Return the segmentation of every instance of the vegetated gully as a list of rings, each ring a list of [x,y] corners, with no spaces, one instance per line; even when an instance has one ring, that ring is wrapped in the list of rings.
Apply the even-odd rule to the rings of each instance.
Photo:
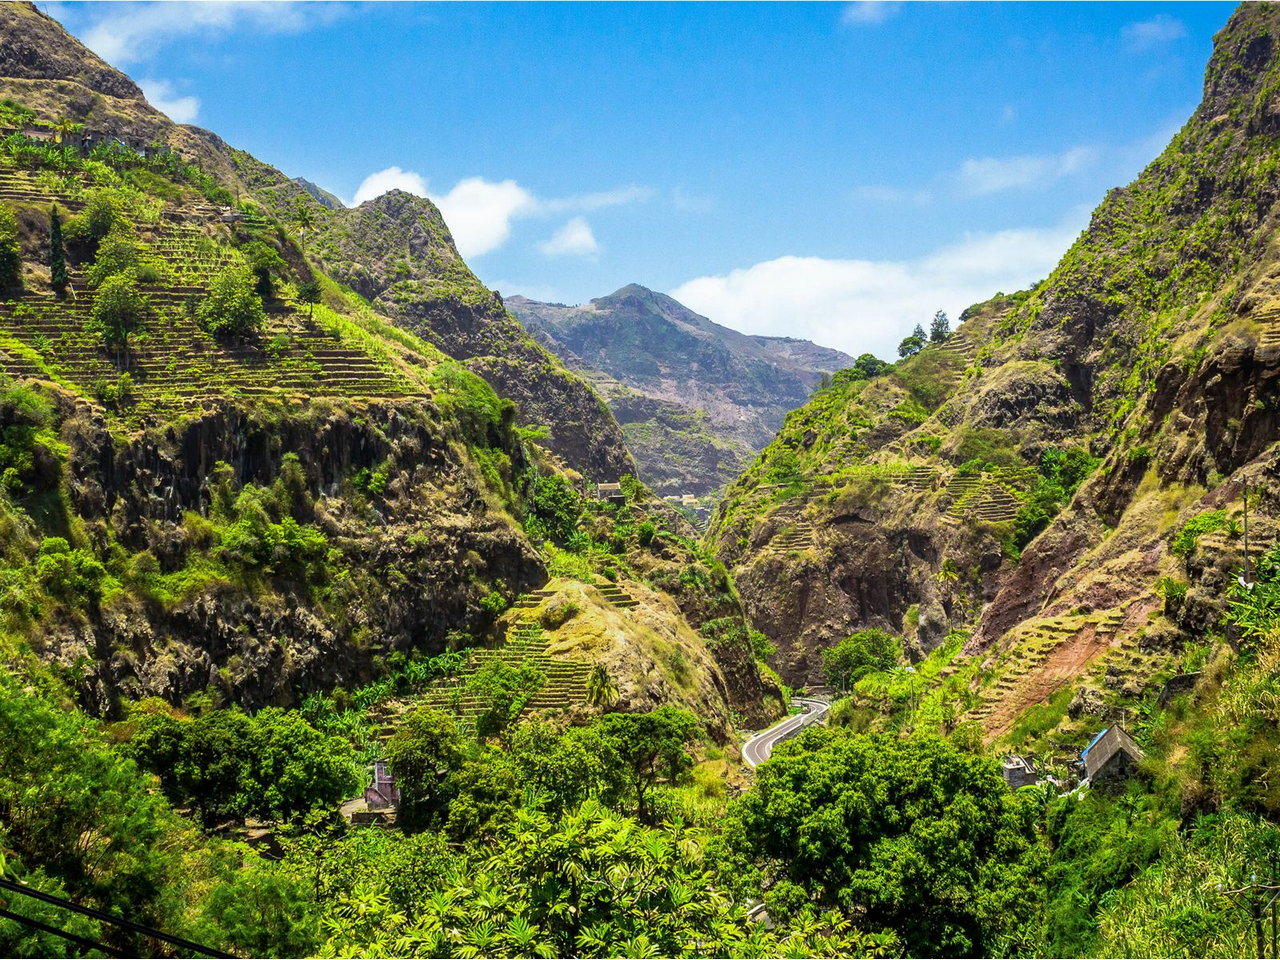
[[[742,749],[742,757],[747,764],[753,768],[769,759],[773,748],[777,743],[796,735],[805,728],[820,721],[830,707],[829,701],[811,698],[796,698],[791,702],[800,706],[803,712],[790,716],[747,740]]]

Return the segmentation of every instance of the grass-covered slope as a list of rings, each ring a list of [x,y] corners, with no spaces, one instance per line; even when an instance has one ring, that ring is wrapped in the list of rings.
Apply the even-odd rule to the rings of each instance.
[[[1246,6],[1222,30],[1206,75],[1205,101],[1159,157],[1127,188],[1112,191],[1054,272],[1034,289],[970,308],[956,334],[874,378],[847,371],[796,414],[728,496],[709,536],[719,555],[733,568],[749,609],[779,648],[779,666],[789,679],[821,679],[819,651],[856,629],[875,625],[906,636],[909,647],[924,652],[956,628],[969,634],[966,689],[980,699],[971,706],[992,735],[1007,732],[1026,708],[1047,701],[1064,708],[1083,688],[1094,704],[1140,703],[1221,610],[1221,579],[1199,584],[1173,544],[1204,515],[1222,517],[1218,533],[1198,546],[1209,569],[1230,569],[1241,561],[1244,484],[1255,490],[1250,510],[1253,537],[1273,537],[1275,463],[1280,432],[1280,328],[1275,321],[1277,142],[1275,78],[1280,74],[1280,18],[1272,7]],[[1190,612],[1178,613],[1165,603],[1169,592],[1191,596]]]

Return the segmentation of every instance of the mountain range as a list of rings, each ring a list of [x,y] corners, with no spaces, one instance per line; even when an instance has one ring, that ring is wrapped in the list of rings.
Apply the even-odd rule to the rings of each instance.
[[[507,305],[534,337],[595,386],[617,418],[646,481],[662,494],[708,497],[738,475],[774,436],[786,413],[803,403],[825,375],[851,365],[854,360],[841,352],[798,339],[744,335],[693,312],[669,296],[632,284],[578,307],[538,302],[518,296],[507,297]]]

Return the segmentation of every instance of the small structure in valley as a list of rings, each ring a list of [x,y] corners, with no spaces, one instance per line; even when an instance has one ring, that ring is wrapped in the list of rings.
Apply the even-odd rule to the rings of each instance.
[[[608,503],[619,505],[625,505],[626,499],[620,483],[603,483],[597,484],[597,498]]]
[[[1022,787],[1036,784],[1041,780],[1034,762],[1031,758],[1013,755],[1004,758],[1002,762],[1002,775],[1011,790],[1016,790]]]
[[[1143,756],[1143,751],[1121,727],[1114,725],[1101,731],[1080,755],[1085,777],[1094,788],[1114,784],[1121,784],[1134,775]]]
[[[368,810],[373,811],[393,810],[398,807],[400,794],[386,760],[377,760],[374,766],[373,781],[363,794]]]

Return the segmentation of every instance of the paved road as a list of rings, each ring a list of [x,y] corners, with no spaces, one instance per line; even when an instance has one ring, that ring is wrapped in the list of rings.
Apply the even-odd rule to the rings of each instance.
[[[776,744],[797,734],[806,727],[819,721],[830,707],[829,703],[823,700],[807,698],[796,698],[792,702],[800,705],[805,712],[791,716],[749,739],[743,746],[742,755],[746,763],[753,768],[768,760],[773,748]]]

